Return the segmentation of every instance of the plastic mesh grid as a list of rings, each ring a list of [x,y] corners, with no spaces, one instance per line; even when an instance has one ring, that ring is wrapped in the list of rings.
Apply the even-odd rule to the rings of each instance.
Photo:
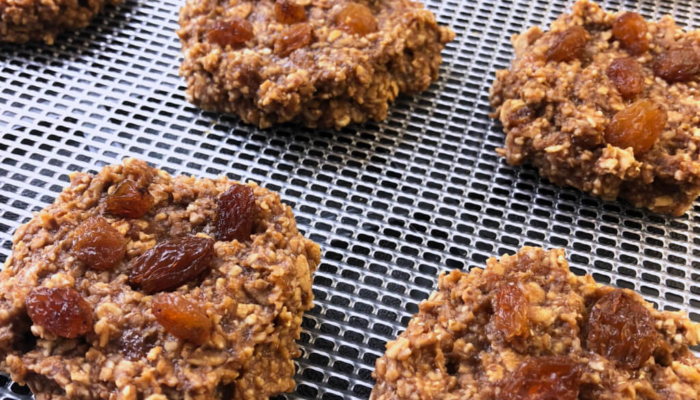
[[[441,270],[482,266],[488,257],[516,251],[521,246],[565,247],[575,273],[591,272],[596,280],[639,291],[661,309],[686,310],[694,320],[700,321],[700,251],[693,246],[700,243],[699,206],[677,220],[629,208],[626,204],[604,202],[571,189],[561,189],[540,178],[533,169],[509,167],[493,153],[504,141],[501,129],[489,119],[488,90],[495,70],[508,66],[512,52],[508,37],[531,25],[548,23],[571,5],[564,1],[449,1],[429,0],[426,5],[459,34],[445,51],[441,79],[421,96],[399,98],[386,121],[334,131],[315,131],[287,126],[264,132],[239,123],[235,117],[199,111],[184,100],[184,84],[177,76],[181,48],[175,34],[179,1],[127,0],[122,6],[110,9],[85,31],[61,36],[54,47],[38,44],[0,47],[0,262],[11,253],[11,233],[54,199],[68,180],[66,171],[84,170],[95,172],[103,165],[115,163],[128,156],[139,157],[171,173],[210,176],[225,174],[237,180],[252,180],[281,193],[284,201],[294,207],[300,229],[324,248],[324,260],[315,277],[316,306],[304,319],[296,392],[286,398],[367,399],[373,385],[371,372],[387,341],[399,334],[421,301],[429,295]],[[607,9],[633,9],[652,19],[671,13],[681,25],[700,28],[700,2],[605,1]],[[28,391],[0,375],[0,399],[28,399]]]

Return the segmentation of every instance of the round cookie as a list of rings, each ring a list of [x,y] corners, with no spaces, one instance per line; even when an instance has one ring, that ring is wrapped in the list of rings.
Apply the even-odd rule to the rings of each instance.
[[[693,324],[684,313],[660,312],[636,293],[597,284],[590,275],[579,277],[571,274],[562,249],[546,251],[540,248],[524,247],[516,255],[489,259],[485,269],[476,268],[467,273],[458,270],[440,276],[438,290],[422,303],[406,329],[396,340],[388,343],[385,355],[376,361],[375,375],[377,382],[371,395],[372,400],[424,399],[519,400],[546,399],[574,400],[581,399],[696,399],[700,394],[700,360],[688,349],[700,340],[700,326]]]
[[[559,185],[571,186],[608,200],[623,198],[635,206],[679,216],[689,209],[700,192],[700,155],[697,142],[700,131],[700,30],[683,31],[669,15],[656,22],[647,22],[638,14],[626,12],[611,13],[586,0],[575,2],[571,14],[564,14],[552,23],[548,33],[534,27],[512,38],[516,56],[509,70],[498,71],[491,90],[491,104],[496,110],[492,117],[500,119],[506,134],[505,148],[498,150],[510,165],[530,164],[539,170],[540,175]]]
[[[300,354],[295,341],[299,335],[303,312],[312,306],[311,276],[320,261],[320,247],[298,233],[291,209],[282,203],[278,194],[252,184],[240,184],[221,177],[214,180],[182,176],[174,177],[134,159],[126,159],[123,165],[106,166],[95,176],[84,173],[71,173],[71,183],[54,202],[15,232],[12,254],[0,275],[0,370],[11,373],[13,380],[28,384],[38,399],[82,398],[87,399],[259,399],[294,389],[294,369],[292,359]]]
[[[244,121],[265,128],[279,123],[294,122],[311,127],[342,127],[348,124],[386,118],[388,106],[400,93],[416,93],[425,90],[438,76],[442,48],[455,37],[449,28],[438,26],[434,15],[419,3],[407,0],[235,0],[222,3],[216,0],[188,0],[181,10],[179,34],[185,56],[179,72],[187,82],[187,99],[203,109],[237,114]]]

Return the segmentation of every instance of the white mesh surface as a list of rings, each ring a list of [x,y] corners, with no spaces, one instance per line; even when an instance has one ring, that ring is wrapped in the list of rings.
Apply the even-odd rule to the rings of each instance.
[[[301,230],[324,248],[324,259],[315,277],[316,307],[307,314],[300,343],[305,355],[298,361],[297,391],[286,398],[365,399],[370,395],[374,360],[383,353],[385,342],[395,337],[435,286],[439,271],[483,265],[488,257],[514,252],[523,245],[566,248],[575,273],[591,272],[598,281],[636,290],[661,309],[688,311],[694,320],[700,321],[700,233],[698,206],[681,218],[672,219],[593,198],[572,189],[561,189],[539,178],[534,169],[509,167],[493,151],[503,143],[504,134],[489,118],[488,91],[496,69],[507,67],[512,54],[509,37],[531,25],[549,23],[572,2],[539,0],[427,1],[442,23],[450,25],[459,36],[445,51],[441,79],[421,96],[399,98],[386,121],[347,128],[339,132],[285,126],[265,132],[242,124],[234,117],[199,111],[184,100],[184,83],[177,75],[181,48],[175,32],[180,1],[127,0],[121,7],[111,9],[84,31],[61,36],[54,45],[0,46],[0,262],[10,256],[12,231],[53,200],[67,182],[67,171],[96,171],[103,165],[116,163],[128,156],[138,157],[173,174],[225,175],[238,180],[252,180],[281,193],[284,202],[293,206]],[[684,1],[607,1],[606,8],[639,10],[646,18],[672,14],[681,25],[700,28],[700,2]],[[0,376],[0,399],[26,399],[28,391]]]

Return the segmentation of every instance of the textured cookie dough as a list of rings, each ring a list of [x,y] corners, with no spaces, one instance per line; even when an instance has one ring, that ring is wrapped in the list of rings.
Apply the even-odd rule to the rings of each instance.
[[[0,274],[0,370],[11,373],[13,380],[28,384],[38,399],[252,399],[264,398],[294,389],[294,358],[300,354],[295,341],[299,335],[303,312],[312,306],[312,275],[320,260],[320,247],[298,233],[291,208],[281,203],[279,195],[254,184],[241,185],[225,178],[201,179],[185,176],[173,177],[138,160],[128,159],[121,165],[106,166],[95,176],[84,173],[71,173],[71,184],[59,196],[57,200],[16,231],[13,242],[13,251]],[[199,310],[211,332],[202,345],[194,345],[172,335],[157,321],[152,308],[153,297],[129,280],[135,260],[154,246],[170,239],[194,236],[214,243],[210,268],[197,278],[175,288],[173,292]],[[74,288],[85,300],[92,315],[92,328],[84,335],[71,340],[60,337],[29,319],[26,298],[34,288]],[[79,224],[89,218],[100,216],[126,240],[126,257],[112,269],[96,270],[76,258],[75,240],[80,234]],[[246,186],[254,201],[252,226],[241,240],[217,241],[217,200],[233,185]],[[138,218],[114,217],[105,201],[120,183],[129,179],[154,199],[150,211]]]
[[[416,399],[530,400],[535,399],[581,400],[604,399],[697,399],[700,392],[700,362],[688,348],[698,343],[700,328],[681,313],[659,312],[633,292],[596,284],[590,275],[579,277],[571,274],[563,251],[526,247],[514,255],[488,259],[486,269],[475,268],[467,274],[458,270],[440,276],[438,290],[422,303],[406,329],[396,340],[388,343],[385,355],[377,360],[375,375],[377,382],[371,396],[373,400]]]
[[[223,3],[217,0],[187,0],[180,13],[180,35],[184,57],[179,73],[187,82],[187,99],[203,109],[237,114],[243,121],[265,128],[279,123],[292,122],[312,127],[339,127],[368,120],[384,120],[387,115],[388,105],[401,93],[417,93],[426,89],[437,77],[442,59],[440,54],[446,44],[455,37],[450,28],[438,26],[434,15],[417,2],[406,0],[254,0],[231,0]],[[232,43],[218,33],[212,36],[211,31],[232,25],[234,20],[237,28],[231,30],[246,38],[245,43]],[[353,27],[363,33],[350,33],[341,26],[344,16],[351,19],[361,14],[365,25]],[[275,10],[282,2],[287,9],[302,7],[297,18],[279,20]],[[341,14],[347,7],[351,7],[347,14]],[[366,10],[363,14],[356,9]]]
[[[42,40],[52,45],[56,37],[63,31],[74,30],[85,28],[95,16],[102,11],[105,6],[119,4],[123,0],[88,0],[84,1],[72,0],[0,0],[0,41],[22,43],[32,40]]]
[[[555,184],[574,187],[605,199],[624,198],[636,207],[646,207],[656,212],[683,215],[700,193],[700,163],[698,159],[698,142],[700,138],[700,94],[697,62],[700,58],[700,31],[683,31],[669,15],[656,22],[640,22],[648,30],[642,39],[649,45],[638,54],[633,54],[634,46],[624,46],[613,33],[614,22],[625,13],[606,12],[594,3],[583,0],[575,3],[571,13],[562,15],[544,33],[536,26],[512,38],[516,56],[510,69],[498,71],[491,90],[491,104],[496,110],[493,116],[501,121],[506,135],[505,148],[498,151],[510,165],[532,164],[545,177]],[[634,151],[634,141],[625,145],[610,142],[608,131],[615,114],[642,100],[650,101],[667,114],[667,121],[649,151]],[[655,63],[672,49],[679,48],[695,53],[688,78],[681,81],[668,81],[654,73]],[[564,32],[575,26],[582,26],[590,37],[581,57],[566,61],[547,61],[556,42]],[[628,80],[618,88],[611,80],[608,69],[613,62],[624,58],[639,66],[643,80],[638,94],[623,98],[621,91],[635,90]]]

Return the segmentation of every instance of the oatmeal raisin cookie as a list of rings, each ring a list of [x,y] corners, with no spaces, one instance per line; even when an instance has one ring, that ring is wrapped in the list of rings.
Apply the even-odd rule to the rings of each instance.
[[[388,343],[385,355],[377,360],[375,375],[377,382],[371,396],[372,400],[424,399],[519,400],[546,399],[570,400],[585,399],[697,399],[700,394],[700,361],[690,350],[688,346],[697,345],[700,335],[700,326],[692,323],[684,313],[660,312],[634,292],[597,284],[590,275],[579,277],[571,274],[562,249],[546,251],[526,246],[515,255],[489,259],[485,269],[476,268],[467,273],[458,270],[440,276],[438,290],[419,306],[419,311],[409,323],[407,330],[394,341]]]
[[[132,158],[119,165],[107,166],[96,175],[71,173],[71,183],[55,201],[14,234],[13,252],[0,273],[0,370],[11,373],[12,380],[28,384],[38,400],[75,398],[86,399],[251,399],[259,399],[294,389],[294,359],[300,354],[295,341],[299,335],[303,312],[312,306],[312,275],[320,260],[320,248],[298,232],[291,209],[280,202],[279,195],[256,185],[236,183],[225,178],[202,179],[186,176],[173,177]]]
[[[560,16],[545,33],[536,26],[512,38],[516,56],[509,70],[498,71],[491,90],[491,102],[506,134],[505,148],[498,151],[510,165],[530,164],[539,169],[541,175],[556,184],[574,187],[605,199],[624,198],[634,206],[679,216],[689,209],[700,192],[700,164],[698,144],[700,133],[700,31],[683,31],[669,15],[657,22],[645,21],[639,14],[628,12],[611,13],[586,0],[574,3],[572,13]]]
[[[64,31],[81,29],[86,27],[95,16],[102,11],[105,6],[119,4],[123,0],[88,0],[84,1],[72,0],[0,0],[0,41],[22,43],[32,40],[42,40],[52,45],[57,35]]]
[[[188,0],[180,13],[180,35],[184,56],[180,71],[187,84],[187,99],[203,109],[237,114],[244,121],[265,128],[277,123],[293,122],[312,127],[342,127],[348,124],[386,118],[388,106],[400,93],[416,93],[424,90],[438,77],[442,48],[455,37],[451,29],[437,25],[434,15],[419,3],[409,0],[234,0],[223,3],[217,0]]]

